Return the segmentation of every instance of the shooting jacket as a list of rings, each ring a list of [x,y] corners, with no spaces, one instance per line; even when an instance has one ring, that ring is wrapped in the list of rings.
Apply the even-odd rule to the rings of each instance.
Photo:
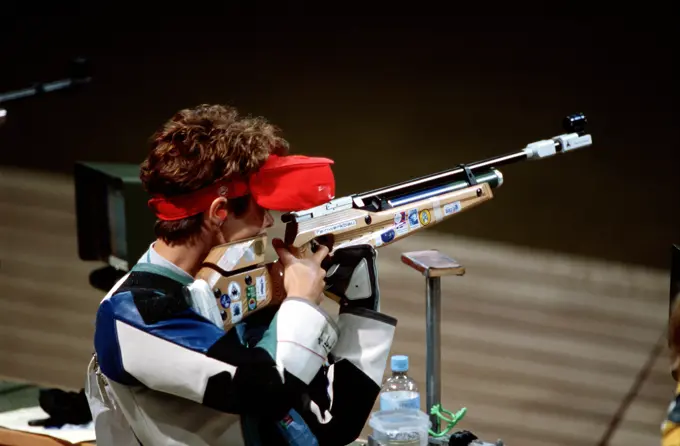
[[[378,395],[396,325],[395,319],[380,313],[360,308],[341,311],[335,319],[304,300],[289,297],[277,308],[263,308],[227,332],[214,316],[219,309],[206,283],[197,281],[160,256],[151,247],[138,264],[113,287],[101,302],[96,316],[95,353],[89,365],[85,390],[94,420],[98,446],[157,445],[228,446],[322,445],[346,445],[358,438]],[[208,289],[191,288],[196,282]]]

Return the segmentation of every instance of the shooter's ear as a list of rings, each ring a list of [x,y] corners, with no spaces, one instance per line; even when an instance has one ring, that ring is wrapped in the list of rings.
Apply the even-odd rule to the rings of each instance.
[[[228,217],[227,204],[227,199],[223,197],[218,197],[212,202],[207,215],[208,219],[214,223],[218,226],[220,226],[226,221]]]

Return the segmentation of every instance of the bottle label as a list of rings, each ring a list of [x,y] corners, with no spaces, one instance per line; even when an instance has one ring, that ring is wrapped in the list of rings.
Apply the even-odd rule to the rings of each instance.
[[[392,391],[380,393],[380,410],[412,409],[420,409],[420,396],[418,392],[408,391]]]

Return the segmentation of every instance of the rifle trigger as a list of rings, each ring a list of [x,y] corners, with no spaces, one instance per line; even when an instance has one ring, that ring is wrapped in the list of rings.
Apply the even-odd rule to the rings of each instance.
[[[471,171],[469,167],[461,163],[458,167],[463,169],[466,177],[466,181],[468,182],[470,186],[477,185],[478,183],[474,175]]]

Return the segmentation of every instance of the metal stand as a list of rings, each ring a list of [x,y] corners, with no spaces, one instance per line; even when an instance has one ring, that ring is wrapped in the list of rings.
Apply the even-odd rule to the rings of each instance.
[[[426,396],[426,408],[428,413],[434,405],[441,403],[441,277],[452,275],[461,276],[465,274],[465,269],[458,262],[436,250],[405,252],[401,257],[402,262],[421,273],[425,277],[426,283]],[[439,419],[434,415],[430,415],[433,431],[440,431]]]
[[[402,262],[421,273],[425,277],[426,291],[426,408],[428,415],[433,406],[441,403],[441,277],[453,275],[460,276],[465,275],[465,268],[455,260],[441,253],[437,250],[405,252],[401,257]],[[431,446],[438,445],[444,446],[449,444],[449,434],[438,438],[430,436],[427,443]],[[489,443],[478,439],[470,443],[471,446],[503,446],[503,441],[499,440],[495,443]],[[439,419],[436,415],[430,415],[431,429],[437,432],[441,430]],[[384,446],[369,434],[366,445],[371,446]]]

